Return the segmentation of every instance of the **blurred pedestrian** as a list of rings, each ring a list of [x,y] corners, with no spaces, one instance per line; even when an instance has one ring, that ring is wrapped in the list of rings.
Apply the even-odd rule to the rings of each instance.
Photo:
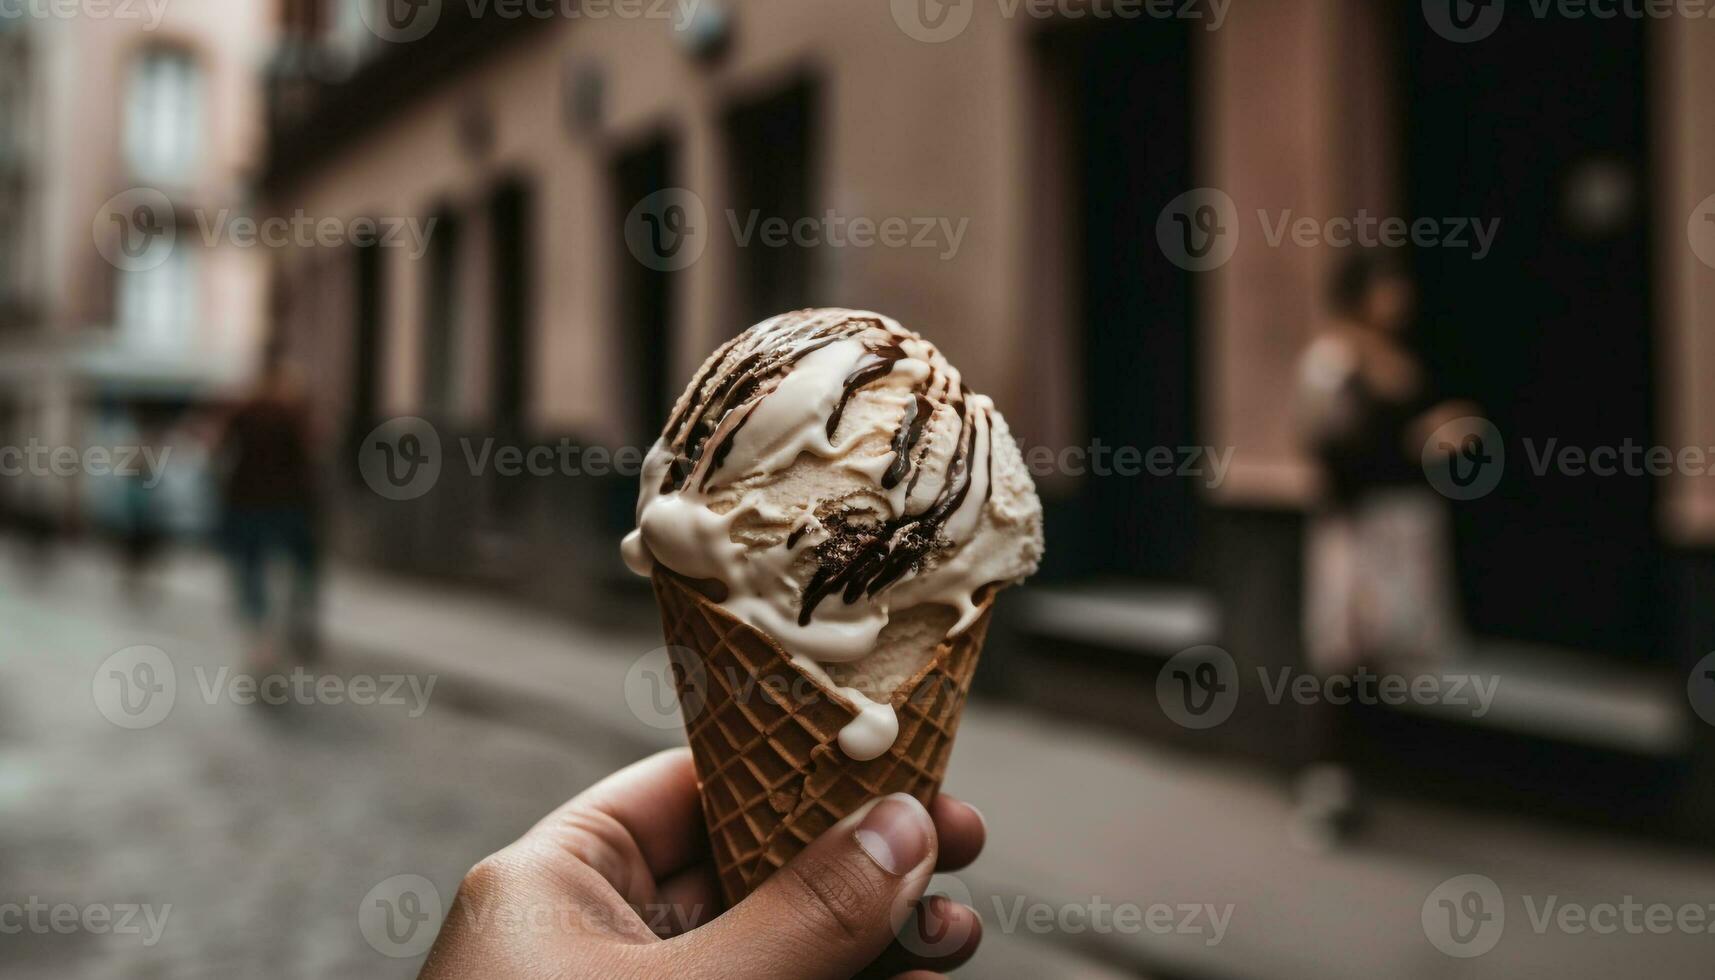
[[[130,440],[138,449],[142,465],[127,469],[119,475],[122,517],[122,558],[128,592],[134,602],[145,599],[147,585],[167,542],[167,534],[156,493],[163,474],[156,471],[154,460],[163,458],[161,450],[166,443],[166,420],[159,411],[145,406],[133,406],[130,410]]]
[[[1330,322],[1304,353],[1299,366],[1298,410],[1303,439],[1320,467],[1324,492],[1307,530],[1304,623],[1309,668],[1325,679],[1390,668],[1423,671],[1453,656],[1462,644],[1461,618],[1454,597],[1450,526],[1444,500],[1431,491],[1423,466],[1424,442],[1446,419],[1475,414],[1475,407],[1440,399],[1416,343],[1415,290],[1398,253],[1366,248],[1350,257],[1338,271],[1332,290]],[[1351,829],[1357,814],[1356,786],[1346,762],[1350,711],[1324,702],[1310,712],[1312,766],[1298,782],[1303,831],[1316,841],[1329,842]]]
[[[265,350],[260,374],[253,388],[223,419],[216,446],[216,460],[224,475],[221,492],[222,534],[233,568],[238,610],[250,637],[249,662],[253,670],[268,670],[276,661],[271,630],[270,569],[276,556],[287,560],[293,572],[292,600],[288,608],[288,636],[292,652],[301,660],[312,660],[319,651],[319,600],[320,582],[319,497],[314,469],[314,441],[309,404],[289,365],[283,345],[273,342]]]

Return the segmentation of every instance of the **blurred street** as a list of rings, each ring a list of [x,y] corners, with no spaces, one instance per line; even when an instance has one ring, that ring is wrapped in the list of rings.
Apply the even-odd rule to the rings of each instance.
[[[600,634],[510,604],[344,570],[331,578],[328,675],[409,673],[436,680],[425,702],[262,706],[208,702],[201,687],[235,656],[217,565],[193,554],[151,580],[159,595],[132,606],[119,573],[93,551],[69,551],[47,568],[21,565],[15,552],[0,551],[0,692],[0,862],[14,902],[172,906],[152,947],[139,935],[93,935],[86,931],[8,936],[8,977],[412,976],[421,958],[388,959],[365,942],[356,912],[373,888],[395,875],[422,874],[447,901],[467,867],[605,772],[678,739],[676,731],[642,724],[625,699],[627,669],[657,642],[647,630]],[[1289,846],[1287,797],[1276,779],[979,704],[967,715],[948,788],[984,807],[992,842],[980,864],[945,888],[968,891],[988,922],[984,950],[968,972],[979,977],[1504,977],[1528,975],[1624,975],[1645,943],[1657,977],[1706,976],[1707,935],[1577,935],[1532,925],[1541,903],[1705,905],[1715,890],[1715,862],[1595,835],[1416,804],[1381,803],[1370,832],[1348,849],[1318,856]],[[1421,908],[1441,881],[1479,872],[1501,884],[1513,914],[1496,949],[1472,961],[1447,958],[1426,940]],[[174,711],[156,726],[130,732],[105,720],[91,699],[91,679],[106,656],[141,643],[168,651],[179,683]],[[1100,930],[1066,919],[1035,929],[1018,909],[1092,909],[1123,903],[1214,908],[1219,914],[1168,932]]]

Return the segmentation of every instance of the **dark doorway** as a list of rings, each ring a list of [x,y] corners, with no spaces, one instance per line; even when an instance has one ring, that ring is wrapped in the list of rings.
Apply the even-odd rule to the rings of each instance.
[[[768,95],[736,104],[725,116],[725,140],[730,169],[731,222],[737,227],[721,230],[751,237],[735,249],[738,286],[733,332],[774,314],[816,305],[815,248],[791,241],[770,245],[762,239],[765,223],[783,221],[789,226],[801,219],[815,217],[819,126],[818,85],[802,78]]]
[[[1179,460],[1179,448],[1197,445],[1193,290],[1190,274],[1167,260],[1151,232],[1162,209],[1175,197],[1197,186],[1192,176],[1191,59],[1189,31],[1181,21],[1150,20],[1066,25],[1044,33],[1039,52],[1054,89],[1069,95],[1052,110],[1070,112],[1065,177],[1076,190],[1071,201],[1075,315],[1081,340],[1085,433],[1091,447],[1117,447],[1169,448]],[[1199,521],[1197,481],[1179,476],[1096,474],[1085,474],[1076,498],[1056,504],[1050,517],[1064,572],[1182,581],[1190,577]]]
[[[674,309],[678,274],[644,264],[619,245],[616,321],[621,332],[627,370],[624,379],[631,397],[631,417],[636,420],[638,445],[649,445],[664,426],[673,392],[670,386],[671,317]],[[674,186],[673,178],[677,165],[677,143],[666,136],[658,136],[618,156],[612,167],[613,215],[623,217],[650,195]]]
[[[347,459],[357,460],[356,450],[364,436],[378,423],[383,357],[384,303],[385,295],[383,250],[372,242],[353,247],[353,274],[352,343],[347,444],[351,449]],[[362,479],[354,465],[350,471],[353,479]]]
[[[534,301],[536,251],[531,220],[534,196],[531,187],[521,178],[505,181],[492,194],[489,204],[489,224],[492,237],[491,302],[492,317],[491,354],[491,405],[493,426],[498,433],[516,439],[524,432],[529,397],[528,370]]]
[[[1404,91],[1408,205],[1416,218],[1500,218],[1492,252],[1479,261],[1469,249],[1419,248],[1414,260],[1423,299],[1423,343],[1447,394],[1472,398],[1502,432],[1507,455],[1503,479],[1489,496],[1454,505],[1462,596],[1472,628],[1479,633],[1647,657],[1654,620],[1658,553],[1651,521],[1656,490],[1650,477],[1571,475],[1536,465],[1551,442],[1583,449],[1653,445],[1652,366],[1645,35],[1647,18],[1504,17],[1493,35],[1475,43],[1453,43],[1434,34],[1414,5],[1405,16]]]
[[[424,285],[423,381],[421,402],[425,416],[432,418],[447,417],[454,409],[457,346],[461,338],[460,315],[463,298],[460,286],[460,256],[462,229],[458,215],[449,209],[441,209],[435,213],[434,233],[429,243],[427,275]]]

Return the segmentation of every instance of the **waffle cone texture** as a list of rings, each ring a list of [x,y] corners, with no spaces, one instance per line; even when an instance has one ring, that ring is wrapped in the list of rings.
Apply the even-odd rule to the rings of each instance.
[[[673,574],[658,570],[653,579],[667,643],[673,649],[673,669],[698,780],[713,858],[728,907],[737,903],[830,827],[874,798],[906,792],[928,806],[939,791],[988,626],[994,590],[980,597],[981,615],[965,632],[941,642],[926,666],[896,691],[891,699],[900,723],[894,746],[876,759],[860,762],[848,757],[837,743],[838,732],[857,716],[856,708],[812,679],[767,635],[746,625]]]

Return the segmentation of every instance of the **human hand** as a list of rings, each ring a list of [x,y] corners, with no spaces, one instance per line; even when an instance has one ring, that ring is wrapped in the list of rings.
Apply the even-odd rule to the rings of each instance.
[[[927,980],[970,959],[982,935],[976,911],[942,897],[919,902],[933,872],[962,869],[978,856],[986,833],[977,810],[942,794],[928,813],[913,798],[896,796],[877,801],[833,827],[740,904],[712,919],[721,902],[718,879],[707,853],[703,818],[690,752],[680,749],[656,755],[606,778],[547,817],[516,842],[480,862],[466,874],[419,980],[489,980],[493,978],[778,978],[782,980],[840,980],[855,976]]]

